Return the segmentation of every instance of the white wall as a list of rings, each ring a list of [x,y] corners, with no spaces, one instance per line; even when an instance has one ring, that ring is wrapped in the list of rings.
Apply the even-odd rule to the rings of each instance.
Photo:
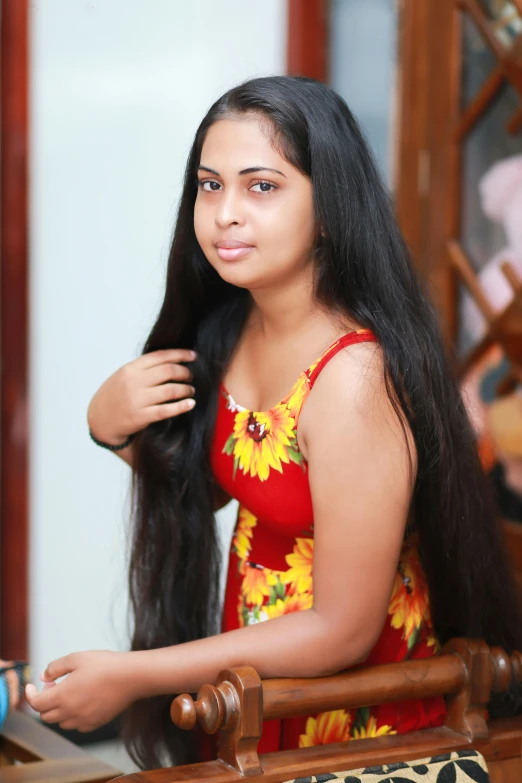
[[[125,528],[129,469],[115,457],[91,444],[86,429],[86,409],[93,392],[110,373],[138,354],[160,302],[165,261],[186,157],[196,127],[211,103],[225,90],[247,77],[284,72],[286,0],[89,0],[32,0],[31,303],[31,659],[37,674],[49,660],[77,649],[126,648]]]

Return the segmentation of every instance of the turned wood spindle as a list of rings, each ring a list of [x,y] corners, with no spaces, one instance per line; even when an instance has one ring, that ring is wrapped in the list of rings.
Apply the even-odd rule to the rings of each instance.
[[[175,725],[185,730],[190,730],[194,728],[197,722],[204,731],[209,734],[214,734],[223,729],[228,730],[232,728],[237,714],[236,698],[233,689],[224,681],[218,687],[208,684],[203,685],[198,692],[196,702],[189,694],[182,694],[173,700],[170,711],[171,719]]]

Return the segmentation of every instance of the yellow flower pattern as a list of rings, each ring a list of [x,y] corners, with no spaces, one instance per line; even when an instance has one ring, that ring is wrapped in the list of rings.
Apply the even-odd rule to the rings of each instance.
[[[281,403],[267,412],[253,412],[241,409],[228,397],[229,403],[238,409],[235,415],[234,429],[224,446],[224,453],[234,457],[234,473],[239,469],[253,478],[257,477],[262,481],[267,481],[271,468],[282,473],[284,463],[289,464],[291,461],[304,466],[303,458],[298,446],[294,420],[291,416],[285,403]]]
[[[377,721],[375,716],[370,716],[367,721],[365,726],[354,727],[352,735],[353,739],[362,739],[388,735],[396,734],[396,731],[392,730],[391,726],[384,724],[377,728]]]
[[[378,726],[377,719],[368,708],[362,708],[352,713],[345,710],[337,710],[323,713],[307,719],[305,731],[299,738],[299,747],[309,747],[339,742],[345,742],[352,739],[363,739],[394,734],[396,733],[389,725],[385,724]]]
[[[240,561],[245,561],[250,551],[253,532],[258,520],[245,507],[240,507],[235,533],[232,543],[232,548],[236,553]]]
[[[303,594],[294,594],[285,599],[277,598],[274,604],[268,605],[265,608],[265,612],[268,618],[269,619],[291,613],[311,609],[313,605],[313,596],[309,593],[305,593]]]
[[[299,737],[299,748],[347,741],[350,737],[350,731],[351,717],[350,713],[344,710],[337,710],[319,714],[315,717],[311,717],[307,718],[305,733]]]
[[[312,593],[312,578],[313,548],[314,542],[312,538],[297,538],[292,553],[286,556],[286,560],[290,568],[281,577],[282,583],[291,585],[291,590],[301,594]]]
[[[403,547],[394,583],[392,595],[388,610],[391,626],[398,630],[402,630],[403,638],[408,642],[408,650],[413,647],[422,628],[426,626],[431,626],[431,616],[426,579],[420,561],[416,539],[411,538]],[[436,641],[432,634],[430,638],[434,647]]]
[[[242,583],[242,592],[244,596],[246,604],[261,607],[266,598],[270,597],[271,590],[277,583],[277,578],[274,572],[262,567],[254,566],[250,566],[245,569],[245,574]]]

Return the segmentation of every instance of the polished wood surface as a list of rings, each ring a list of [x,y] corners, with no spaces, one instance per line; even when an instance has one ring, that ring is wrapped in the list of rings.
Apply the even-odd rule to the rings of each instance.
[[[469,748],[470,744],[448,730],[442,728],[399,736],[388,736],[306,748],[260,756],[264,775],[249,777],[250,783],[282,783],[297,777],[304,777],[338,771],[358,769],[368,766],[424,758],[444,752],[449,752]],[[149,771],[127,775],[119,779],[120,783],[176,783],[181,780],[186,783],[204,780],[210,783],[231,783],[245,778],[220,760],[193,765]],[[518,720],[515,736],[513,726],[505,727],[492,721],[489,740],[472,745],[487,758],[492,783],[519,783],[520,777],[501,778],[496,771],[520,757],[520,737],[522,733],[522,720]],[[516,770],[520,770],[520,759]]]
[[[287,9],[287,73],[293,75],[300,75],[317,79],[326,83],[328,78],[328,0],[288,0]]]
[[[416,265],[423,274],[427,272],[426,249],[429,200],[430,161],[429,154],[429,94],[426,88],[429,62],[425,52],[430,48],[431,34],[431,9],[429,3],[415,0],[399,0],[398,33],[399,54],[398,59],[398,90],[396,118],[393,185],[397,218]]]
[[[0,735],[0,783],[28,783],[32,781],[40,783],[103,783],[119,775],[119,771],[96,758],[62,737],[46,726],[21,712],[15,712],[9,716]]]

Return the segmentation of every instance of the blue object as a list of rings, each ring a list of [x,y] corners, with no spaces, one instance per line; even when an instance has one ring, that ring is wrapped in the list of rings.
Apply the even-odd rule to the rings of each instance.
[[[485,404],[491,404],[497,397],[496,389],[499,383],[507,376],[510,371],[510,365],[507,359],[504,356],[497,365],[488,369],[484,374],[479,387],[479,393],[482,400]]]
[[[6,676],[3,673],[0,677],[0,729],[4,723],[8,713],[9,707],[9,690]]]

